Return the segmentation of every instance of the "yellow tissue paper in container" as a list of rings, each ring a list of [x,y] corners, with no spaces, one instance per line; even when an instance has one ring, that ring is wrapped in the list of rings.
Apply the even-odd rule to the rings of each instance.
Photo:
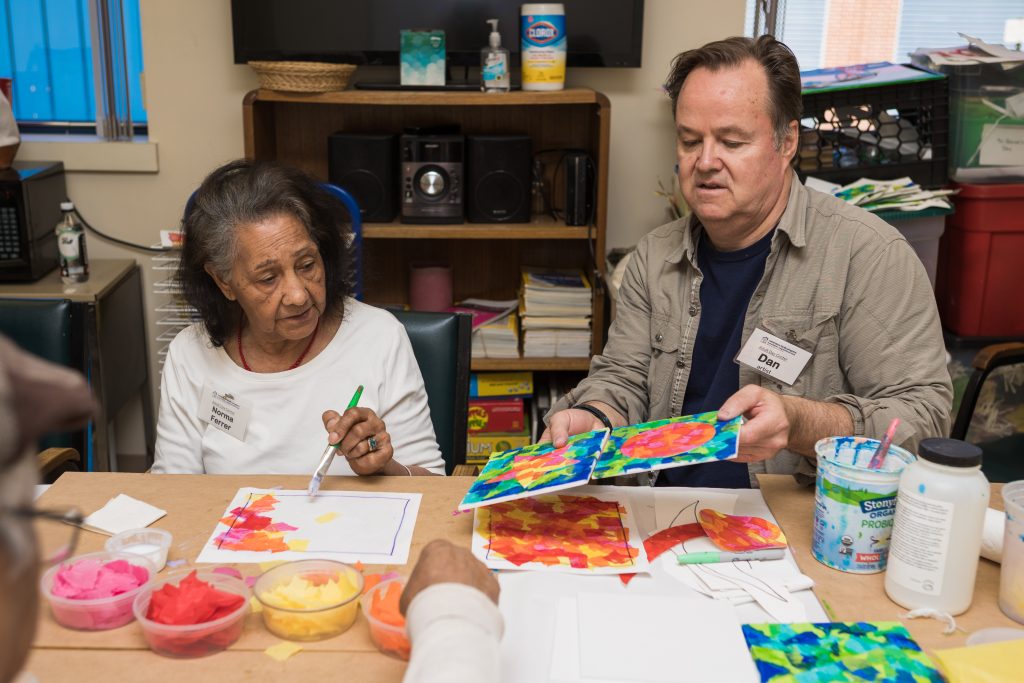
[[[347,630],[356,619],[363,582],[362,574],[348,564],[327,560],[305,560],[278,565],[261,575],[254,587],[254,592],[263,608],[261,612],[265,626],[269,631],[282,638],[295,641],[309,641],[330,638]]]
[[[974,646],[933,651],[933,654],[946,678],[949,683],[1019,683],[1022,679],[1021,659],[1024,654],[1024,640],[1017,639]]]

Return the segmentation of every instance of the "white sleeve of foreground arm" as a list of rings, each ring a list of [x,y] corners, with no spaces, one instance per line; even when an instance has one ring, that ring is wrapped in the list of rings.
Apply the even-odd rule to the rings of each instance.
[[[503,621],[496,605],[482,592],[475,588],[460,583],[444,583],[427,587],[413,599],[407,614],[407,628],[412,644],[411,658],[403,683],[496,683],[499,679],[499,643],[503,630]]]

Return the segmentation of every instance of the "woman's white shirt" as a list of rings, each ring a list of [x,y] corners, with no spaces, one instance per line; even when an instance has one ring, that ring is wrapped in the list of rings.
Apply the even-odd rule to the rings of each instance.
[[[358,385],[365,386],[358,405],[373,409],[385,424],[392,440],[395,460],[406,466],[419,466],[443,474],[443,462],[432,427],[423,380],[405,329],[389,312],[347,298],[343,320],[331,342],[317,356],[296,369],[274,373],[254,373],[240,368],[221,347],[213,347],[200,323],[185,329],[170,343],[162,375],[161,398],[153,473],[255,473],[312,474],[328,441],[321,417],[325,410],[343,412]],[[215,393],[240,407],[228,432],[213,425],[202,400]],[[330,468],[331,475],[353,475],[345,459],[339,455]],[[246,424],[240,425],[246,408],[252,409]]]

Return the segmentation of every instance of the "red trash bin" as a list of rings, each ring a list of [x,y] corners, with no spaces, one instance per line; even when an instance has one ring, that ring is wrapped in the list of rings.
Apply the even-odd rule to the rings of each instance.
[[[959,184],[960,193],[952,197],[956,207],[955,213],[947,217],[946,230],[940,241],[939,272],[936,293],[943,325],[958,336],[985,337],[1024,337],[1024,184]]]

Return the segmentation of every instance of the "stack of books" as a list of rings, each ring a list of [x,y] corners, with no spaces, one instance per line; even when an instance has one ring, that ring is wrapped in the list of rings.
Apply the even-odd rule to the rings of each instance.
[[[560,270],[527,268],[522,271],[522,285],[520,310],[523,332],[523,357],[589,357],[591,344],[592,287],[582,270]]]
[[[460,312],[472,315],[472,358],[499,358],[506,359],[519,357],[519,344],[518,317],[515,312],[518,303],[516,299],[508,300],[467,299],[446,310],[453,312]]]
[[[527,445],[532,442],[526,411],[527,403],[534,393],[534,383],[532,372],[508,372],[504,373],[475,373],[471,374],[466,464],[484,465],[493,453]]]

